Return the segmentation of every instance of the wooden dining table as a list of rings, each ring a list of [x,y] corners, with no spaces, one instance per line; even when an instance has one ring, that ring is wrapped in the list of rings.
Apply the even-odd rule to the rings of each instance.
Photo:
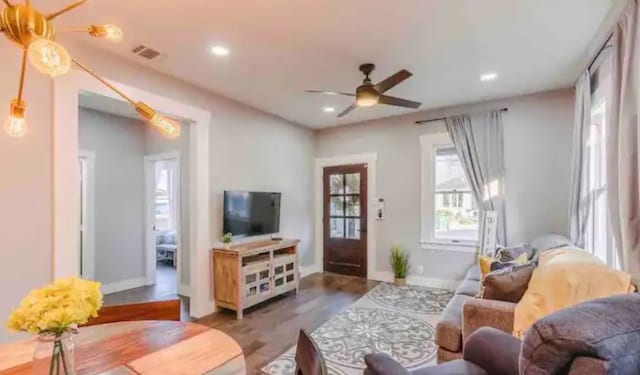
[[[221,375],[246,374],[246,368],[244,356],[239,344],[225,333],[199,324],[170,321],[136,321],[112,323],[80,328],[78,334],[74,335],[76,370],[77,375],[92,374],[117,375],[147,374],[198,375],[202,374]],[[36,344],[36,338],[32,338],[0,346],[0,375],[32,374],[31,362]]]

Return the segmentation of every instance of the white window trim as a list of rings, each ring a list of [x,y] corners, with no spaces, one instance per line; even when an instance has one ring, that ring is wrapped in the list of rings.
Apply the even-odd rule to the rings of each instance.
[[[434,199],[434,195],[435,171],[433,167],[437,148],[447,147],[451,147],[452,143],[448,133],[429,133],[420,136],[421,159],[421,231],[420,238],[422,248],[430,250],[441,250],[477,253],[478,241],[473,241],[453,240],[449,241],[440,239],[435,239],[434,232],[434,220],[435,216]]]

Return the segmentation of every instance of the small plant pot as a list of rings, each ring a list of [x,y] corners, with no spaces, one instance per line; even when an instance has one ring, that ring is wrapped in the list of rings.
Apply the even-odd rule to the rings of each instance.
[[[394,280],[394,284],[397,286],[405,286],[406,284],[406,279],[404,278],[395,278]]]
[[[228,250],[229,249],[231,248],[231,243],[223,243],[223,248]]]

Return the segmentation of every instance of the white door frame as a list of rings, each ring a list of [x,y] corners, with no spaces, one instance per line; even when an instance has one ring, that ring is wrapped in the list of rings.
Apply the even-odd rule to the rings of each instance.
[[[95,174],[96,152],[87,150],[79,150],[79,160],[82,159],[86,160],[85,180],[83,185],[84,191],[83,193],[84,201],[82,216],[85,220],[83,227],[83,240],[80,249],[82,253],[82,277],[89,279],[95,279]]]
[[[178,194],[174,189],[172,199],[175,199],[176,205],[175,209],[176,213],[176,243],[178,249],[175,254],[177,265],[177,271],[176,290],[180,289],[182,269],[182,263],[180,260],[181,252],[188,251],[182,244],[181,196],[182,192],[182,181],[180,152],[170,152],[145,155],[144,160],[145,186],[145,271],[146,285],[152,285],[156,283],[156,274],[157,266],[155,233],[153,229],[155,213],[155,194],[154,190],[155,184],[155,163],[159,161],[172,160],[176,161],[176,183],[178,186]]]
[[[77,231],[79,224],[78,158],[79,150],[78,129],[79,95],[82,90],[122,101],[123,99],[84,72],[73,68],[68,74],[53,81],[53,255],[53,278],[58,278],[79,275],[79,237]],[[201,317],[215,312],[215,304],[212,298],[213,292],[211,277],[209,248],[210,244],[210,229],[209,148],[211,112],[122,83],[107,79],[111,83],[132,96],[170,115],[191,120],[189,136],[190,152],[189,174],[190,196],[190,242],[191,246],[190,277],[191,296],[190,301],[190,314],[194,317]]]
[[[324,263],[324,222],[323,218],[324,214],[323,201],[323,169],[327,167],[356,164],[367,164],[367,193],[368,197],[367,232],[367,279],[380,279],[376,267],[376,205],[377,201],[376,180],[376,175],[377,153],[362,153],[364,154],[347,155],[332,157],[315,159],[315,265],[310,269],[307,267],[304,274],[315,272],[322,272]]]

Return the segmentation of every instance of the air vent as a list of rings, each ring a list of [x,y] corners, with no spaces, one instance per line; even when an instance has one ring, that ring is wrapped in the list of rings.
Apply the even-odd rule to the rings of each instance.
[[[161,53],[151,48],[147,47],[143,45],[139,45],[132,49],[132,52],[148,60],[152,60],[157,57],[161,55]]]

